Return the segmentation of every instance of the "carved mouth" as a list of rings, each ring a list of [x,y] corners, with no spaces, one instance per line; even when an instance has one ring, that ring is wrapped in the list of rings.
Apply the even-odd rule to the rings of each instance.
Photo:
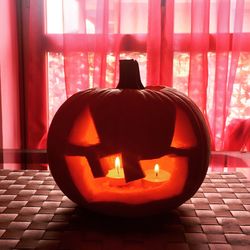
[[[171,155],[167,155],[157,159],[147,160],[140,161],[140,164],[146,177],[126,183],[124,178],[118,178],[118,182],[115,178],[110,178],[106,176],[97,178],[94,177],[86,157],[82,156],[65,156],[66,165],[72,166],[68,169],[73,182],[80,193],[89,202],[106,202],[110,201],[115,202],[119,202],[133,204],[139,204],[173,197],[181,194],[186,182],[188,174],[188,157],[184,156]],[[165,174],[163,179],[159,178],[161,171],[158,176],[151,176],[148,180],[147,175],[149,170],[150,172],[155,164],[159,164],[161,169]]]

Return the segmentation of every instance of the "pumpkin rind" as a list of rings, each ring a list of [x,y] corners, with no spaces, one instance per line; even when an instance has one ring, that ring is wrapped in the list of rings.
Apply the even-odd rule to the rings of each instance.
[[[76,94],[69,98],[59,109],[55,115],[50,127],[48,137],[48,148],[49,164],[51,172],[58,185],[67,196],[78,204],[99,212],[107,214],[125,216],[138,216],[159,213],[178,206],[191,197],[197,191],[205,177],[207,171],[209,159],[209,137],[204,119],[198,107],[187,97],[171,88],[160,87],[141,89],[90,89]],[[188,169],[181,192],[177,195],[163,197],[156,199],[146,195],[144,202],[143,193],[134,188],[135,194],[137,190],[141,197],[138,203],[132,192],[127,191],[116,199],[119,189],[105,189],[101,190],[112,196],[113,200],[106,199],[100,200],[92,195],[98,196],[98,192],[83,184],[79,179],[89,181],[83,176],[84,164],[90,167],[94,180],[101,182],[102,178],[106,173],[101,160],[108,156],[122,153],[126,183],[136,183],[145,177],[140,161],[160,158],[168,155],[172,157],[186,157],[188,161]],[[193,134],[187,136],[181,130],[181,121],[184,129]],[[90,198],[85,198],[83,189],[90,188],[88,192]],[[191,142],[182,142],[180,138],[185,137]],[[173,138],[179,137],[178,142],[173,142]],[[78,159],[80,163],[76,164],[73,159]],[[174,130],[178,121],[178,131]],[[81,127],[84,121],[89,123]],[[78,138],[77,131],[81,132]],[[178,175],[182,174],[179,169]],[[84,134],[84,130],[89,132]]]

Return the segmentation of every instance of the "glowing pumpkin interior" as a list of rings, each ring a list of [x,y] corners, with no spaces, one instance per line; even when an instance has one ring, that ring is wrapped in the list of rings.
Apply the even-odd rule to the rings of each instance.
[[[138,162],[144,174],[144,177],[133,181],[126,181],[123,165],[123,152],[118,152],[105,155],[98,158],[99,164],[105,176],[95,177],[92,171],[91,160],[83,154],[81,155],[65,155],[65,160],[68,167],[69,173],[79,192],[85,198],[88,203],[97,202],[103,202],[114,201],[132,204],[139,204],[173,197],[182,193],[188,176],[189,166],[188,156],[183,156],[175,154],[170,154],[162,156],[158,158],[150,159],[143,159]],[[102,143],[98,134],[90,109],[86,108],[79,116],[71,129],[68,139],[70,143],[88,149],[97,147]],[[176,115],[175,126],[171,144],[171,147],[183,150],[188,150],[197,147],[197,140],[190,120],[184,111],[176,107]]]
[[[155,214],[178,206],[191,197],[198,189],[204,179],[208,167],[209,151],[209,138],[205,121],[199,109],[189,98],[170,88],[158,86],[144,88],[140,81],[138,64],[133,60],[121,60],[120,67],[120,80],[116,89],[90,89],[77,93],[68,99],[60,108],[53,119],[48,133],[48,154],[50,169],[53,176],[58,185],[67,196],[81,206],[106,214],[126,216],[137,216]]]

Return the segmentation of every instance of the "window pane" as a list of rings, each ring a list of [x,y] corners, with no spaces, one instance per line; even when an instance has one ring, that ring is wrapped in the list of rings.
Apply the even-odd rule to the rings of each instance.
[[[240,57],[235,80],[229,115],[227,119],[227,126],[234,119],[245,119],[250,118],[250,53],[240,53]],[[49,120],[51,120],[56,111],[62,103],[66,100],[63,57],[62,53],[54,53],[50,52],[48,55],[48,78],[49,100]],[[182,92],[188,94],[189,59],[189,53],[175,53],[174,55],[173,76],[174,74],[173,87]],[[207,98],[208,96],[207,111],[212,110],[215,76],[215,66],[216,60],[215,53],[209,52],[208,55],[209,68]],[[147,58],[145,53],[131,52],[120,54],[120,59],[128,59],[133,58],[139,61],[141,78],[144,85],[146,85],[146,66]],[[112,87],[114,74],[114,63],[115,59],[113,54],[111,52],[107,57],[108,67],[107,65],[106,77],[107,87]],[[90,67],[89,84],[90,89],[94,85],[93,80],[94,67],[93,62],[93,54],[90,53],[89,58]],[[118,73],[117,75],[116,84],[118,81]]]
[[[191,31],[191,0],[178,0],[175,2],[174,11],[174,32],[177,33],[190,33]]]
[[[250,53],[245,52],[241,52],[240,55],[235,82],[233,88],[233,93],[231,101],[230,114],[228,118],[228,123],[233,119],[237,118],[242,119],[246,119],[250,118]]]
[[[48,69],[47,67],[48,77],[49,115],[49,124],[57,110],[66,99],[65,79],[64,72],[64,58],[62,53],[49,52],[47,55],[47,61]],[[130,59],[132,58],[138,61],[140,69],[141,80],[143,84],[146,85],[146,62],[147,60],[146,53],[132,52],[128,52],[120,54],[120,59]],[[113,82],[115,81],[115,86],[118,82],[119,75],[117,73],[114,81],[115,65],[115,56],[111,53],[106,56],[107,63],[106,74],[106,87],[109,88],[113,87]],[[86,78],[88,81],[87,85],[89,89],[98,85],[94,83],[94,73],[98,74],[99,68],[94,66],[94,53],[88,53],[88,70],[89,74]],[[81,87],[81,82],[84,77],[81,75],[77,75],[71,79],[75,92],[83,90]],[[81,58],[85,55],[79,52],[75,54],[75,63],[77,68],[83,67],[83,62],[82,64]],[[74,58],[71,59],[74,60]]]
[[[246,119],[250,118],[250,53],[240,53],[238,65],[236,73],[236,77],[234,81],[232,95],[229,110],[229,114],[227,118],[226,125],[228,125],[235,119]],[[209,67],[208,86],[208,102],[207,106],[208,114],[212,107],[213,97],[214,91],[215,72],[216,54],[209,51],[208,56]],[[228,73],[230,70],[231,54],[229,54]]]
[[[103,1],[93,0],[77,1],[79,0],[46,0],[46,22],[47,28],[46,30],[48,34],[75,33],[85,33],[90,34],[103,32],[104,27],[104,22],[108,21],[108,33],[121,33],[125,34],[146,33],[147,31],[148,9],[148,0],[124,0],[120,1],[112,0],[108,1],[108,19],[106,20],[102,17],[104,8],[102,5]]]
[[[249,26],[250,22],[250,0],[245,0],[245,9],[243,23],[243,32],[250,32],[250,24]]]
[[[50,123],[54,115],[57,110],[66,99],[66,95],[65,88],[64,80],[65,80],[64,76],[63,61],[63,57],[61,53],[54,53],[50,52],[47,56],[48,60],[47,64],[48,66],[47,73],[48,71],[48,91],[49,101],[48,106],[49,104],[49,123]]]
[[[238,66],[234,83],[232,96],[229,111],[229,115],[227,118],[226,125],[228,125],[235,119],[246,119],[250,118],[250,53],[245,52],[240,54]],[[188,95],[188,87],[189,65],[189,59],[190,61],[189,53],[177,53],[177,51],[174,55],[173,76],[173,87],[182,92]],[[208,78],[207,101],[207,110],[208,116],[211,112],[213,105],[214,91],[216,91],[214,88],[215,76],[216,58],[216,54],[212,52],[208,52]],[[229,53],[229,59],[228,70],[230,70],[230,64],[231,56]]]
[[[219,26],[222,33],[221,27],[225,27],[225,32],[234,32],[236,27],[235,23],[236,7],[237,0],[232,0],[228,1],[230,14],[229,21],[229,26],[225,25],[227,19],[227,15],[226,10],[223,10],[223,1],[214,0],[210,0],[209,13],[209,33],[216,33]],[[191,33],[191,28],[192,16],[194,13],[192,13],[192,0],[176,0],[174,8],[174,33]],[[250,32],[250,0],[245,0],[244,3],[243,31],[244,32]],[[196,10],[194,16],[200,19],[202,20],[204,13],[202,13],[203,9],[199,10],[199,4],[204,4],[204,2],[200,1],[195,2],[193,6]],[[217,24],[224,22],[224,25],[219,25]],[[240,3],[240,1],[237,2]],[[202,28],[202,22],[201,25]]]
[[[53,34],[63,33],[63,28],[62,9],[62,0],[47,0],[46,3],[46,33]]]
[[[188,95],[188,84],[189,68],[189,64],[190,58],[189,53],[182,53],[176,52],[175,54],[174,52],[173,71],[173,87],[179,91]]]

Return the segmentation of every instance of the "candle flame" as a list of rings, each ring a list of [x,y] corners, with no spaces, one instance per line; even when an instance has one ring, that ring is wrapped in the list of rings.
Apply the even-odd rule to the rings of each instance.
[[[155,175],[158,176],[159,172],[160,169],[159,164],[155,164],[154,169]]]
[[[120,172],[120,170],[121,165],[120,158],[118,155],[115,159],[115,168],[117,172],[118,176]]]

